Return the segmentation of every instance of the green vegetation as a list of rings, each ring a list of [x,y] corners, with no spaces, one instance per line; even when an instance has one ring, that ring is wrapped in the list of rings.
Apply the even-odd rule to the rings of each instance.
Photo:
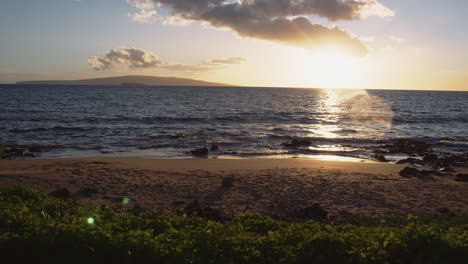
[[[225,224],[195,217],[172,216],[157,212],[136,215],[119,213],[104,206],[86,207],[51,197],[41,192],[19,188],[14,188],[0,192],[0,250],[1,258],[14,260],[18,262],[107,263],[373,263],[461,263],[468,258],[468,216],[420,218],[411,216],[406,219],[397,219],[392,221],[355,219],[350,223],[337,225],[329,225],[312,221],[301,223],[292,223],[277,221],[258,215],[241,215]]]

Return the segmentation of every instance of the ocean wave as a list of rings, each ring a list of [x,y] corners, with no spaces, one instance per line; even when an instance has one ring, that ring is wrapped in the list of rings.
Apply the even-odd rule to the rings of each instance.
[[[468,123],[468,117],[466,116],[440,117],[442,116],[422,117],[412,116],[409,116],[405,117],[396,117],[393,119],[393,123],[396,124],[433,124],[448,123],[452,122],[463,123]]]
[[[92,128],[75,127],[55,126],[54,127],[44,128],[45,127],[33,128],[16,128],[9,130],[10,132],[17,133],[40,132],[45,131],[54,131],[52,130],[61,131],[86,131],[91,129]]]

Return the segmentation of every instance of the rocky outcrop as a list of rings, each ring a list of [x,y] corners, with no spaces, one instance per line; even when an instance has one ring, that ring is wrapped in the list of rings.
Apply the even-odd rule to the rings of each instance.
[[[203,148],[195,149],[191,151],[190,151],[193,156],[201,157],[205,157],[208,156],[209,152],[209,150],[205,147]]]

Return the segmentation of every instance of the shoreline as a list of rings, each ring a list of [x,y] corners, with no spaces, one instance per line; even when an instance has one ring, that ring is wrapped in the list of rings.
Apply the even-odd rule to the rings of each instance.
[[[377,163],[330,161],[302,159],[193,159],[178,160],[137,158],[75,158],[64,159],[0,160],[0,188],[7,188],[17,185],[36,188],[50,192],[65,188],[69,191],[72,198],[82,204],[108,205],[119,210],[129,210],[136,205],[144,209],[155,210],[159,209],[170,212],[180,212],[195,200],[199,201],[201,205],[215,209],[230,217],[239,214],[259,213],[278,219],[291,212],[318,204],[329,213],[330,219],[337,219],[350,215],[357,215],[367,217],[384,217],[413,215],[456,214],[468,214],[468,183],[454,181],[454,175],[434,176],[422,179],[416,178],[404,178],[399,175],[400,170],[408,166],[389,163]],[[231,179],[233,186],[223,186],[224,179]],[[128,204],[121,203],[124,198],[130,199]],[[467,168],[461,168],[458,172],[466,173]]]

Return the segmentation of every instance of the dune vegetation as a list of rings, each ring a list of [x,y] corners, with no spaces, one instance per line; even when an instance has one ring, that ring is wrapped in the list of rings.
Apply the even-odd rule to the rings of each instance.
[[[259,215],[240,215],[226,223],[217,222],[194,216],[167,215],[161,212],[122,213],[105,206],[81,206],[72,201],[54,198],[43,192],[17,187],[0,192],[0,253],[3,259],[10,259],[23,262],[104,263],[308,263],[460,263],[468,258],[468,216],[409,217],[398,219],[351,219],[339,224],[330,224],[313,221],[295,223],[278,221]]]

